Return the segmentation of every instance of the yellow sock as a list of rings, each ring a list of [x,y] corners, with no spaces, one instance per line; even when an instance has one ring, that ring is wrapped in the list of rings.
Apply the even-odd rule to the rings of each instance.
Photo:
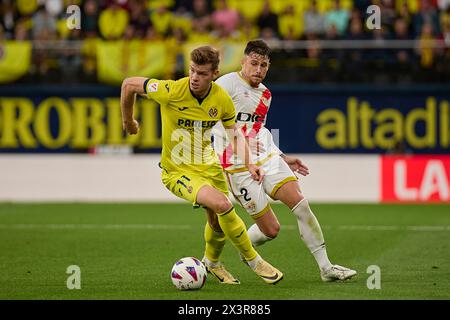
[[[258,254],[252,245],[249,237],[244,223],[240,217],[236,213],[233,207],[231,209],[223,213],[218,214],[218,220],[222,230],[227,237],[240,252],[247,261],[255,259]]]
[[[219,262],[219,257],[222,252],[223,248],[225,244],[226,237],[224,233],[215,231],[211,227],[207,221],[206,223],[204,233],[204,238],[206,243],[204,256],[211,262]]]

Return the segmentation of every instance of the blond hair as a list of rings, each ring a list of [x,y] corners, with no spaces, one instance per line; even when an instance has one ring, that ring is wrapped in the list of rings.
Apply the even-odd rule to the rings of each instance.
[[[203,46],[193,50],[191,53],[191,61],[198,65],[202,65],[211,64],[211,68],[213,72],[214,71],[217,70],[220,62],[219,54],[218,50],[210,46]]]

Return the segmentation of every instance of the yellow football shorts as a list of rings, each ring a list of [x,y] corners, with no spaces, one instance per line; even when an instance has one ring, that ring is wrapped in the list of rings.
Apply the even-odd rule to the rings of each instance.
[[[166,188],[175,195],[190,202],[195,206],[199,206],[196,201],[198,192],[203,186],[208,185],[224,193],[228,196],[228,188],[222,168],[218,170],[210,170],[205,172],[185,171],[166,171],[164,168],[161,175],[162,181]]]

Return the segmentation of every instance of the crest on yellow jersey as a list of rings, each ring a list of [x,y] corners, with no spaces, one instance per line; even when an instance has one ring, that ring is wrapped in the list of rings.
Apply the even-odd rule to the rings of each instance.
[[[217,117],[218,113],[218,111],[216,107],[211,107],[213,108],[210,108],[208,112],[209,116],[213,118]]]

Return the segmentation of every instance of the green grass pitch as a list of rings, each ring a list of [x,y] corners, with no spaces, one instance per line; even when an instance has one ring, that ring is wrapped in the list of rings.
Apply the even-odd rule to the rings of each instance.
[[[170,269],[177,259],[186,256],[203,257],[203,230],[205,215],[202,210],[194,210],[187,204],[16,204],[2,203],[0,207],[0,299],[90,299],[211,300],[308,299],[450,299],[450,205],[310,204],[322,226],[331,262],[357,269],[359,275],[351,281],[336,283],[321,283],[315,261],[299,237],[295,219],[285,206],[273,205],[282,226],[278,239],[257,248],[262,256],[284,272],[285,277],[278,285],[267,285],[239,260],[237,252],[228,241],[225,247],[222,260],[231,272],[242,281],[240,286],[220,285],[213,276],[209,276],[204,288],[198,291],[181,292],[174,288],[170,279]],[[81,289],[69,290],[66,286],[68,275],[66,270],[72,264],[81,268]],[[381,271],[381,289],[368,290],[367,281],[371,274],[367,273],[369,265],[378,265]],[[239,213],[249,227],[251,219],[238,207]]]

